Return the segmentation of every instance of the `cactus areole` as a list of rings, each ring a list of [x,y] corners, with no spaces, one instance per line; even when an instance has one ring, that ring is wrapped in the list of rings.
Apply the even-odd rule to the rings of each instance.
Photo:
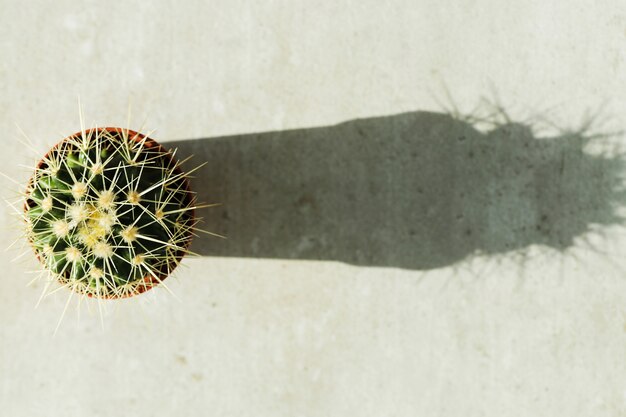
[[[196,221],[194,215],[195,198],[189,187],[188,177],[181,169],[173,154],[145,135],[127,129],[106,127],[85,130],[65,138],[50,150],[38,164],[27,186],[24,211],[27,227],[27,236],[38,258],[51,275],[62,284],[79,293],[98,298],[121,298],[136,295],[159,285],[177,266],[188,251]]]

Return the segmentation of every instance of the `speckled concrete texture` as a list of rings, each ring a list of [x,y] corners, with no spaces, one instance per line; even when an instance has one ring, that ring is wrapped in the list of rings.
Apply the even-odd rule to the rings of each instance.
[[[198,253],[161,287],[134,299],[103,303],[70,298],[63,323],[52,336],[70,295],[63,289],[37,303],[45,283],[31,282],[38,264],[19,238],[19,222],[6,205],[0,207],[4,243],[19,242],[0,256],[0,415],[13,417],[144,416],[561,416],[621,416],[626,414],[626,305],[623,116],[626,112],[626,2],[576,0],[505,2],[499,0],[327,1],[105,1],[0,1],[0,166],[2,198],[15,202],[32,166],[51,144],[80,129],[78,96],[88,125],[126,126],[131,103],[130,128],[147,132],[183,157],[194,155],[188,167],[208,162],[192,182],[203,201],[222,205],[201,210],[205,229],[228,236],[225,240],[202,234],[191,247]],[[20,128],[36,149],[25,147]]]

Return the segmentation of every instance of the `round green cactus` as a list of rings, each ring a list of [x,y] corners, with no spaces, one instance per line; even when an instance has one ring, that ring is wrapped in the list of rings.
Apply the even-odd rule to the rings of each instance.
[[[99,298],[121,298],[139,294],[161,283],[176,267],[188,251],[196,223],[194,214],[195,198],[189,187],[188,175],[181,169],[172,152],[167,150],[149,137],[127,129],[115,128],[96,128],[82,131],[66,138],[50,150],[38,164],[28,184],[24,209],[28,237],[39,259],[52,277],[76,292]]]

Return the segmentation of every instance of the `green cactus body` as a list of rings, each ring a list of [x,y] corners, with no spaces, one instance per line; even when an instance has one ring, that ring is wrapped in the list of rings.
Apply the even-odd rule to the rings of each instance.
[[[50,274],[63,284],[80,293],[99,298],[123,298],[143,292],[159,284],[174,270],[188,250],[195,226],[194,208],[195,198],[190,190],[187,176],[180,168],[172,153],[148,137],[126,129],[116,128],[98,128],[80,132],[61,141],[41,160],[29,182],[24,210],[27,227],[27,235],[38,257]]]

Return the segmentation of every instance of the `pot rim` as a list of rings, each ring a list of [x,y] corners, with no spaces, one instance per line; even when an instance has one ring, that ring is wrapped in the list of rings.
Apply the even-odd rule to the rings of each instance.
[[[141,294],[157,286],[163,281],[171,275],[185,256],[193,240],[193,226],[198,222],[195,213],[195,209],[188,210],[189,216],[189,221],[192,227],[187,233],[185,243],[183,248],[178,250],[173,260],[164,265],[158,272],[156,277],[148,274],[144,277],[141,284],[137,279],[137,292],[131,294],[119,295],[110,295],[98,296],[92,293],[83,291],[81,292],[91,298],[108,299],[119,299],[130,298]],[[127,136],[128,140],[139,142],[145,139],[144,146],[162,152],[163,158],[169,158],[169,162],[174,165],[174,173],[179,174],[184,174],[182,170],[177,164],[177,159],[172,155],[170,151],[157,141],[143,134],[131,129],[116,127],[98,127],[85,129],[65,137],[48,150],[44,156],[40,159],[36,166],[35,171],[45,165],[44,160],[70,140],[85,134],[102,131],[113,132]],[[26,191],[24,207],[24,212],[27,212],[31,205],[29,204],[34,179],[34,175],[29,179]],[[195,199],[191,188],[189,179],[182,175],[182,180],[184,181],[186,194],[190,200],[188,204],[192,205]],[[32,240],[29,240],[38,260],[43,263],[40,255],[32,244]],[[60,276],[56,276],[57,280],[64,284]]]

